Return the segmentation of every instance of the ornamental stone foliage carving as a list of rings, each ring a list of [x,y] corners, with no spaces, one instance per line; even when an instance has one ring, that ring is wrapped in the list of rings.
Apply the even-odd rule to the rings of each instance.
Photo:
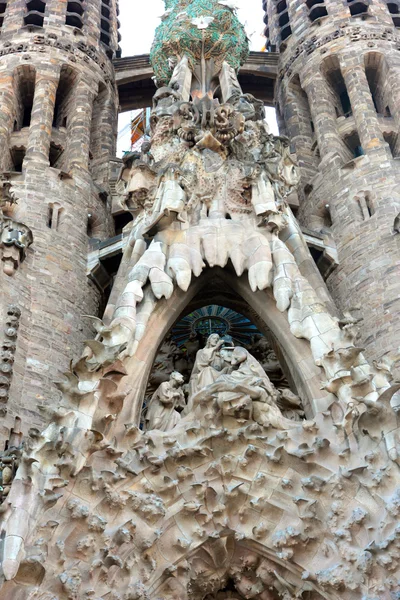
[[[31,428],[10,490],[2,506],[3,571],[5,582],[0,591],[0,600],[157,600],[279,600],[295,600],[394,600],[400,588],[400,477],[399,383],[394,374],[399,356],[386,356],[370,365],[357,345],[356,317],[332,314],[304,263],[309,264],[308,248],[286,200],[299,180],[287,139],[269,135],[260,102],[240,89],[234,68],[224,59],[219,63],[200,50],[186,19],[195,9],[194,25],[205,32],[219,10],[232,12],[227,2],[182,1],[169,3],[163,24],[182,10],[181,30],[197,50],[170,62],[171,79],[162,83],[154,98],[151,139],[139,153],[128,156],[121,174],[127,208],[134,217],[124,264],[114,284],[122,290],[109,323],[92,317],[97,339],[88,341],[82,356],[57,384],[63,399],[40,406],[49,423],[43,432]],[[301,338],[303,354],[309,353],[326,396],[306,410],[294,392],[276,386],[277,359],[260,339],[249,349],[211,333],[203,347],[192,348],[192,369],[184,378],[174,367],[151,391],[143,408],[147,383],[140,384],[139,362],[148,380],[152,369],[151,352],[162,346],[168,311],[174,312],[174,300],[191,295],[201,273],[227,271],[278,313],[286,327],[287,348]],[[152,320],[160,331],[157,340],[148,335]],[[311,366],[304,360],[291,369],[305,370]],[[189,42],[184,38],[179,47],[185,50]],[[142,407],[144,427],[140,429]]]

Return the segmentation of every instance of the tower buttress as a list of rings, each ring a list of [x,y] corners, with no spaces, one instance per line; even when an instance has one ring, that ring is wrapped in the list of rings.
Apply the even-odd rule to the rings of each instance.
[[[71,354],[79,351],[81,343],[91,335],[90,327],[81,320],[82,314],[97,314],[102,304],[102,293],[87,277],[87,251],[93,239],[107,239],[113,232],[109,202],[109,161],[115,154],[115,138],[118,101],[111,58],[118,54],[118,0],[100,0],[65,2],[53,0],[7,2],[0,20],[0,142],[2,150],[0,159],[1,197],[1,255],[0,284],[2,291],[0,306],[1,322],[7,323],[0,336],[4,357],[11,342],[7,336],[8,323],[18,313],[18,328],[12,340],[12,357],[6,378],[1,379],[1,415],[8,414],[3,424],[9,428],[16,414],[22,418],[22,428],[41,425],[44,421],[37,407],[44,398],[54,396],[53,382],[68,365]]]
[[[398,137],[400,126],[399,96],[400,66],[398,19],[394,4],[380,0],[351,0],[347,2],[302,0],[286,1],[264,1],[267,47],[276,47],[280,51],[279,72],[276,94],[278,114],[296,152],[301,172],[299,220],[313,230],[332,232],[338,248],[339,265],[327,280],[328,287],[342,310],[360,305],[363,318],[361,326],[361,340],[370,356],[376,357],[398,346],[398,322],[400,287],[399,243],[393,232],[393,223],[400,210],[399,165],[400,148]]]

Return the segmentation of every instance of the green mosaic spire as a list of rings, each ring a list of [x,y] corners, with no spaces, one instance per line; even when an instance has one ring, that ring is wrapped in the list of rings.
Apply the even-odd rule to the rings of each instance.
[[[247,37],[243,27],[232,9],[227,6],[219,0],[165,0],[166,11],[161,23],[156,30],[155,37],[151,51],[150,58],[158,85],[167,85],[172,75],[173,67],[168,59],[173,58],[179,59],[186,55],[192,68],[200,62],[203,51],[205,60],[213,59],[218,67],[224,60],[237,71],[247,58],[249,50]]]

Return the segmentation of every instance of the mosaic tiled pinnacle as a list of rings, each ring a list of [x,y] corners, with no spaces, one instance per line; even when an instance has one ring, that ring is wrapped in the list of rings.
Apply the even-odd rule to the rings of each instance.
[[[249,52],[248,41],[245,31],[232,9],[217,0],[165,0],[166,11],[162,17],[162,21],[157,29],[150,56],[158,86],[167,85],[172,75],[173,65],[186,54],[192,67],[202,59],[215,61],[216,65],[220,65],[224,60],[237,71],[245,61]]]

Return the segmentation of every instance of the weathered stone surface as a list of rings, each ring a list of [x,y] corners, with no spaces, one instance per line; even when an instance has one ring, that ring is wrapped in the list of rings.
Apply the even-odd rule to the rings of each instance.
[[[282,38],[287,23],[270,10],[272,41],[280,42],[282,78],[277,89],[291,139],[271,136],[265,125],[263,103],[241,90],[235,70],[220,55],[207,54],[213,9],[234,11],[231,2],[207,0],[207,16],[200,14],[203,0],[190,1],[191,24],[185,23],[186,0],[167,0],[165,19],[177,12],[173,30],[182,36],[182,45],[168,39],[163,47],[175,55],[157,57],[172,73],[152,99],[151,136],[140,152],[125,156],[117,186],[125,209],[133,214],[124,255],[103,320],[87,316],[94,303],[81,280],[88,211],[97,210],[108,188],[107,164],[112,150],[114,95],[109,59],[115,46],[99,21],[104,2],[87,3],[89,21],[99,25],[86,33],[90,46],[72,45],[74,58],[87,57],[79,67],[58,61],[68,49],[52,35],[33,41],[54,59],[39,68],[35,60],[15,76],[26,84],[18,99],[23,102],[33,88],[31,125],[25,133],[19,113],[16,132],[11,132],[15,107],[12,77],[5,76],[0,131],[10,152],[1,159],[8,163],[27,144],[21,173],[4,173],[0,200],[7,227],[2,243],[24,240],[25,261],[6,277],[7,320],[3,334],[0,391],[11,406],[26,413],[25,397],[9,397],[10,383],[16,381],[22,390],[41,389],[30,408],[34,417],[22,442],[21,419],[16,418],[0,460],[2,600],[295,600],[394,600],[399,595],[400,427],[399,352],[391,352],[397,280],[382,292],[370,279],[371,271],[397,270],[384,236],[396,241],[399,210],[387,196],[387,221],[381,213],[380,228],[372,223],[390,175],[393,194],[397,167],[384,143],[390,128],[382,127],[367,86],[374,60],[362,67],[358,56],[337,50],[346,38],[347,24],[321,40],[301,43],[290,59],[292,42],[310,34],[305,19],[322,10],[335,16],[321,31],[347,19],[355,3],[340,7],[331,0],[310,7],[297,1],[289,4],[293,40]],[[171,329],[205,303],[243,311],[259,333],[246,347],[219,333],[208,320],[204,344],[192,329],[183,349],[174,345]],[[343,312],[335,307],[308,249],[306,236],[319,226],[327,246],[338,233],[334,213],[323,202],[348,213],[340,228],[339,266],[328,268],[329,283],[346,276],[347,294]],[[65,345],[70,334],[78,342],[83,322],[96,331],[95,339],[86,338],[84,351],[56,384],[61,401],[44,386],[73,348]],[[365,310],[387,310],[384,324],[376,317],[368,326],[350,305],[358,296]],[[358,340],[360,326],[362,336],[380,327],[387,347],[369,343],[370,362]],[[335,85],[346,87],[353,115],[336,115]],[[70,3],[60,3],[43,18],[45,28],[70,17]],[[354,238],[354,212],[348,195],[354,193],[368,236]],[[368,9],[375,20],[366,21],[366,31],[386,22],[382,5],[374,0]],[[300,216],[308,227],[303,232],[288,204],[300,180]],[[108,235],[105,205],[89,223],[99,237]],[[175,50],[198,43],[199,36],[208,40],[187,58]],[[108,45],[104,56],[91,36],[101,28]],[[7,12],[10,37],[15,35],[16,2]],[[356,130],[366,154],[351,159]],[[58,170],[51,166],[53,147],[64,145]],[[325,45],[334,52],[323,59],[313,57]],[[312,152],[314,127],[322,159]],[[24,53],[34,37],[23,30]],[[351,42],[365,44],[364,36],[351,32]],[[30,290],[29,314],[21,301]],[[361,174],[374,188],[361,187]],[[295,143],[300,167],[290,151]],[[66,322],[63,312],[68,305],[71,317]],[[59,107],[61,81],[66,87]],[[394,32],[379,37],[389,43]],[[4,61],[15,60],[13,49]],[[355,255],[345,253],[353,243]]]

